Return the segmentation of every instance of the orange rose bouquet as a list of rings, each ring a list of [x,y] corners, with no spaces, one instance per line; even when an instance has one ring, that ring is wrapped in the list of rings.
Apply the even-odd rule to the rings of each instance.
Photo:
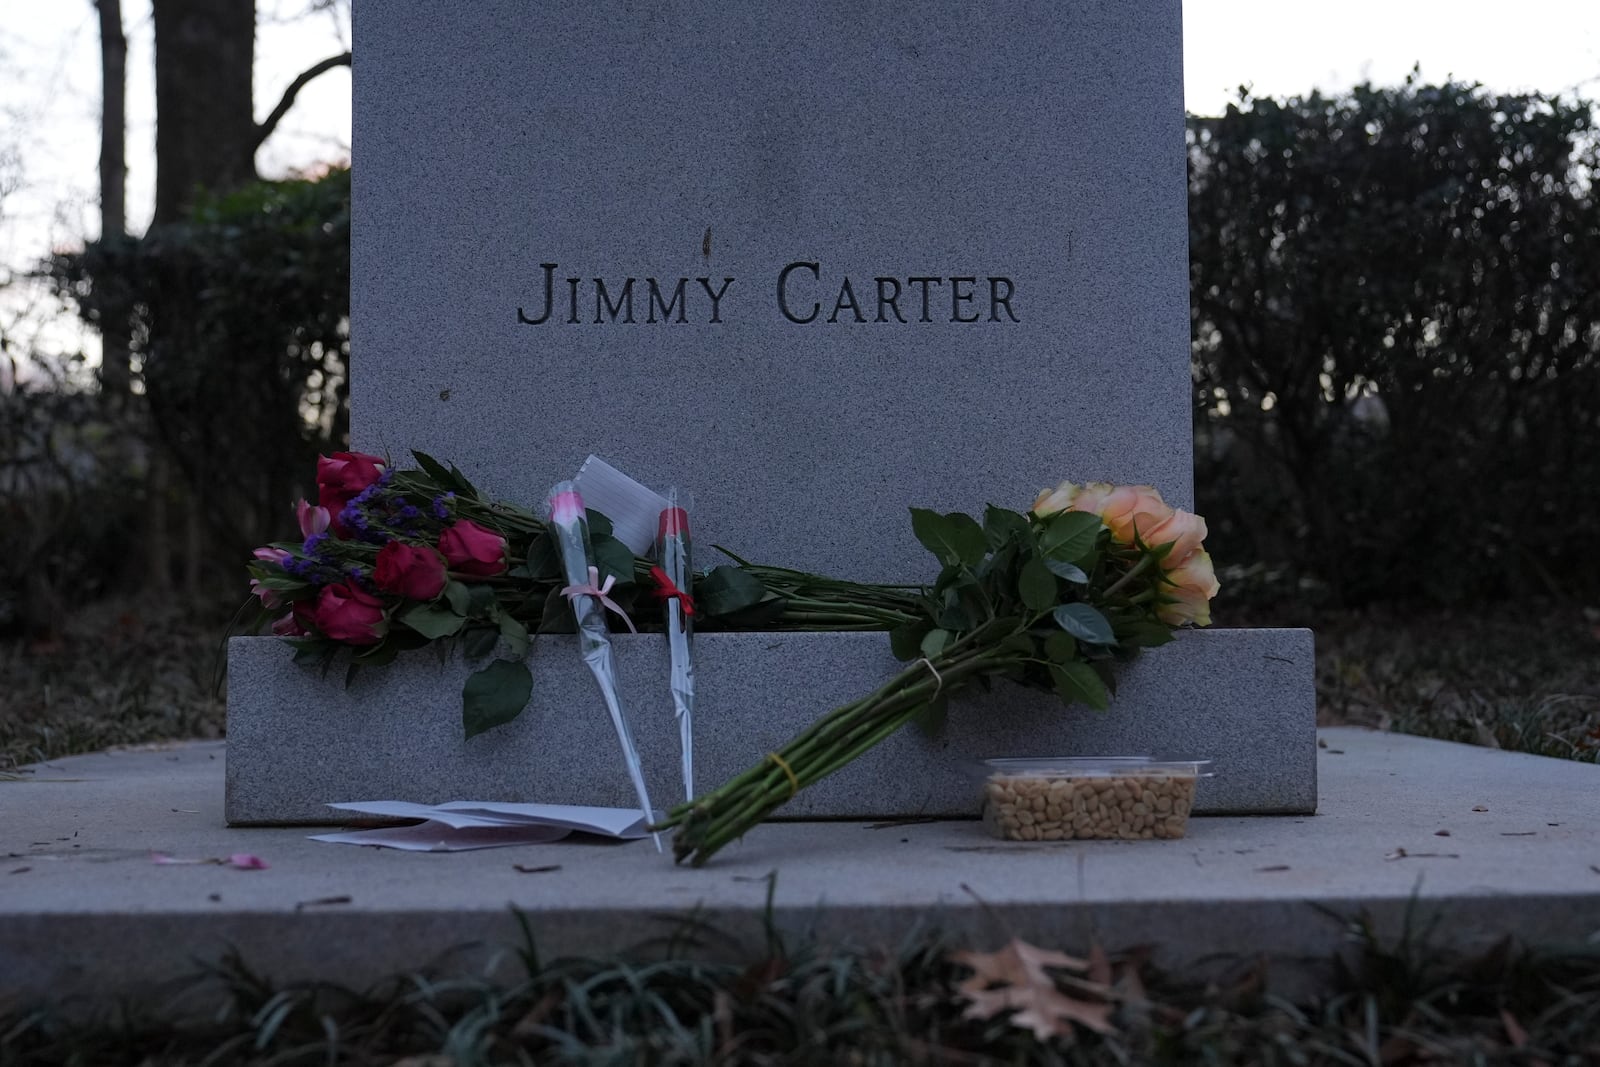
[[[1207,527],[1200,516],[1170,507],[1152,487],[1064,483],[1040,494],[1028,515],[990,506],[981,519],[912,508],[913,533],[942,565],[935,583],[915,598],[916,616],[889,631],[896,656],[910,665],[873,693],[828,713],[778,751],[716,790],[674,809],[662,826],[676,828],[674,855],[699,865],[789,800],[796,792],[846,765],[911,721],[932,727],[941,722],[951,695],[976,679],[999,676],[1057,693],[1064,702],[1107,708],[1114,687],[1113,664],[1171,640],[1175,627],[1209,624],[1209,602],[1219,588],[1203,544]]]

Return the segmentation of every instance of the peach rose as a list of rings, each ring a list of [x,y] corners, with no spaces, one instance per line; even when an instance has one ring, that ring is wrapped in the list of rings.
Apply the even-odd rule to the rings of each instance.
[[[1115,540],[1127,544],[1133,543],[1136,529],[1141,538],[1146,537],[1149,530],[1172,517],[1174,510],[1163,501],[1158,491],[1153,486],[1116,486],[1094,507],[1086,506],[1083,498],[1075,503],[1074,510],[1095,511],[1110,530]]]
[[[1167,520],[1147,529],[1141,526],[1140,535],[1149,546],[1157,547],[1171,543],[1172,547],[1162,564],[1163,568],[1170,571],[1186,562],[1201,546],[1207,532],[1205,520],[1199,515],[1178,509]]]
[[[1054,489],[1047,488],[1040,491],[1031,509],[1033,514],[1041,519],[1049,517],[1069,509],[1081,491],[1080,486],[1068,481],[1063,481]]]
[[[1197,550],[1181,565],[1167,572],[1166,576],[1175,586],[1163,592],[1173,602],[1160,605],[1156,614],[1162,621],[1174,626],[1189,624],[1205,626],[1210,624],[1209,602],[1221,588],[1216,578],[1211,558],[1205,550]]]

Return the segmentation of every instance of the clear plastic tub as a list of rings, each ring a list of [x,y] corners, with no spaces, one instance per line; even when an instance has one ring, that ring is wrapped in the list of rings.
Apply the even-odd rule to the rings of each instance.
[[[1010,758],[983,760],[983,822],[992,835],[1005,840],[1048,841],[1084,839],[1176,839],[1184,836],[1198,778],[1212,776],[1210,760],[1174,760],[1134,756],[1110,757]]]

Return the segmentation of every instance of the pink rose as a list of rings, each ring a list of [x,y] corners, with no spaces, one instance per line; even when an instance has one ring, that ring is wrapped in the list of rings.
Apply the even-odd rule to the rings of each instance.
[[[1158,491],[1150,486],[1117,486],[1095,503],[1097,507],[1087,507],[1082,499],[1074,503],[1074,510],[1096,512],[1111,531],[1114,540],[1131,545],[1136,533],[1143,539],[1148,531],[1171,517],[1175,511],[1163,501]]]
[[[343,532],[337,516],[353,498],[377,481],[384,469],[384,462],[380,458],[366,454],[350,452],[335,452],[332,457],[318,456],[317,481],[319,489],[319,505],[327,510],[334,532]]]
[[[1169,571],[1183,564],[1200,548],[1207,533],[1206,521],[1200,516],[1180,509],[1175,511],[1171,517],[1147,530],[1141,528],[1140,535],[1149,546],[1156,547],[1170,543],[1173,547],[1162,562],[1163,568]]]
[[[505,538],[481,527],[469,520],[463,519],[446,528],[441,534],[438,547],[452,570],[468,575],[484,577],[499,574],[506,570],[508,546]]]
[[[378,643],[388,631],[381,602],[350,582],[325,587],[319,596],[313,616],[317,629],[330,639],[353,645],[368,645]]]
[[[259,598],[263,608],[271,610],[282,606],[282,601],[274,591],[266,587],[257,579],[250,579],[250,594]]]
[[[1158,607],[1156,616],[1173,627],[1188,624],[1203,626],[1211,624],[1209,602],[1221,588],[1215,576],[1211,557],[1203,550],[1197,550],[1180,566],[1166,572],[1167,578],[1174,587],[1163,591],[1169,602]]]
[[[376,557],[373,580],[380,590],[414,600],[431,600],[438,596],[446,584],[446,561],[438,552],[431,548],[408,545],[398,541],[391,541],[383,546]]]
[[[311,505],[303,498],[298,501],[296,508],[297,519],[303,538],[309,538],[315,534],[324,532],[329,528],[331,517],[329,510],[325,507]]]

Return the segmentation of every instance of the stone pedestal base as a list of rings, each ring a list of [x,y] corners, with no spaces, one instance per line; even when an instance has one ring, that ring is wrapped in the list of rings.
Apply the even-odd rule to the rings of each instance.
[[[348,818],[325,807],[328,802],[393,799],[430,803],[454,800],[530,801],[615,806],[636,805],[608,715],[570,636],[541,636],[529,656],[535,686],[531,705],[516,721],[464,742],[459,695],[470,668],[457,658],[442,665],[430,651],[408,654],[389,667],[365,671],[346,689],[342,663],[327,674],[293,665],[291,649],[276,638],[236,638],[229,644],[227,814],[231,825],[332,824]],[[1197,812],[1305,814],[1315,811],[1317,797],[1312,635],[1307,629],[1188,631],[1168,646],[1148,652],[1120,673],[1118,695],[1107,713],[1064,707],[1052,696],[1000,682],[990,694],[971,689],[953,701],[944,732],[934,739],[909,726],[848,767],[797,795],[779,814],[790,818],[874,818],[977,815],[978,758],[997,756],[1154,754],[1215,760],[1216,777],[1200,783]],[[821,714],[871,692],[901,667],[880,633],[712,633],[695,638],[695,750],[697,789],[706,792],[782,745]],[[681,800],[678,736],[668,689],[668,652],[659,634],[613,637],[621,685],[655,804],[663,809]]]

